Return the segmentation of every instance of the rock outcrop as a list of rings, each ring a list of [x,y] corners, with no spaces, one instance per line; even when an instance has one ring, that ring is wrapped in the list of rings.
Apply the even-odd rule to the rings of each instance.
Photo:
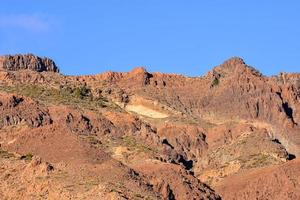
[[[19,125],[23,123],[27,125],[27,126],[36,127],[51,124],[52,122],[51,118],[47,110],[30,99],[17,96],[13,95],[7,95],[4,93],[0,93],[0,129],[4,127],[11,126],[15,126]]]
[[[12,55],[0,56],[0,70],[16,71],[20,70],[24,70],[26,69],[35,71],[40,72],[46,71],[55,72],[59,72],[59,68],[56,65],[54,61],[48,58],[43,58],[36,56],[32,54],[27,54],[21,55],[23,54],[18,54],[16,55]]]

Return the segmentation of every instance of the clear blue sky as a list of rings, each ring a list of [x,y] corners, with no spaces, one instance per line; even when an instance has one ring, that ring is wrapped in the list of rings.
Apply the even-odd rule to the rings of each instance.
[[[42,56],[47,56],[53,58],[65,74],[94,74],[109,70],[118,71],[127,71],[136,66],[145,66],[149,72],[157,71],[184,74],[191,76],[201,75],[230,57],[237,56],[244,58],[247,63],[255,67],[267,75],[277,74],[281,71],[300,72],[300,0],[294,0],[198,0],[25,0],[1,0],[0,13],[0,54],[26,53],[30,52]]]

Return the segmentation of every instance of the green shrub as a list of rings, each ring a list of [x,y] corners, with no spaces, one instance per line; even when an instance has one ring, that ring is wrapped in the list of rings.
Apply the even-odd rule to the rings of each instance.
[[[32,160],[33,156],[33,154],[29,153],[25,154],[27,155],[23,155],[19,158],[22,160],[26,160],[27,161]]]
[[[86,86],[73,87],[68,85],[62,86],[58,88],[52,87],[47,87],[39,85],[26,84],[18,85],[0,85],[0,91],[4,91],[10,93],[17,93],[18,95],[22,95],[27,96],[42,103],[47,104],[58,104],[69,105],[82,108],[93,110],[100,108],[108,107],[117,110],[121,110],[119,106],[110,101],[104,97],[93,97],[91,90]]]
[[[218,86],[220,82],[218,78],[215,78],[212,82],[211,86],[213,87]]]
[[[86,97],[90,97],[92,96],[91,91],[90,89],[85,86],[80,86],[82,87],[78,87],[74,89],[74,92],[75,96],[82,99]]]

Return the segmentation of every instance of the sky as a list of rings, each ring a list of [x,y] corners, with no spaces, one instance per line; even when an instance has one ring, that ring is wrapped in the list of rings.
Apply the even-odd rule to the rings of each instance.
[[[26,0],[1,0],[0,13],[0,54],[31,53],[52,58],[60,68],[62,73],[72,75],[95,74],[110,70],[115,71],[128,71],[138,66],[143,66],[150,72],[178,73],[188,76],[199,76],[204,74],[213,67],[234,56],[242,57],[246,63],[256,68],[266,75],[274,75],[283,71],[290,72],[300,72],[300,0],[285,1],[281,0],[158,0]]]

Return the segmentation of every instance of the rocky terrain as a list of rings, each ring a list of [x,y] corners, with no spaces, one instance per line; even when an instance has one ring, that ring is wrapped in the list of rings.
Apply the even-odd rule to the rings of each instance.
[[[21,55],[16,55],[12,56],[10,55],[4,56],[0,56],[0,70],[6,70],[15,71],[27,69],[39,72],[46,71],[59,72],[59,70],[55,63],[55,62],[48,58],[41,58],[32,54],[29,54],[25,56]]]
[[[179,200],[196,199],[210,200],[253,199],[300,199],[300,167],[299,163],[300,147],[300,74],[290,74],[284,73],[270,77],[265,76],[238,57],[231,58],[200,77],[189,77],[173,74],[149,73],[143,67],[136,68],[129,72],[109,72],[87,76],[66,76],[61,73],[53,60],[30,55],[0,56],[0,199],[158,199]]]

